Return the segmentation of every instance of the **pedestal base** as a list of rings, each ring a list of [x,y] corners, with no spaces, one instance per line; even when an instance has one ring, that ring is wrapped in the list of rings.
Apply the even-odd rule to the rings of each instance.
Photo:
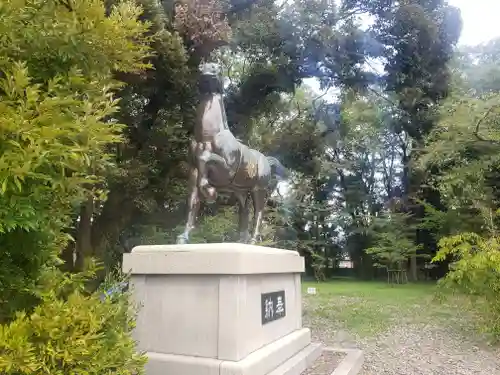
[[[140,246],[133,249],[132,253],[124,255],[123,270],[130,273],[134,302],[140,306],[134,336],[138,343],[138,350],[145,352],[149,358],[146,368],[146,375],[299,375],[321,355],[321,346],[311,344],[311,332],[302,327],[302,306],[300,274],[304,271],[304,260],[297,252],[249,245],[224,243],[218,244]]]
[[[309,329],[300,329],[285,336],[255,351],[240,361],[231,361],[189,356],[155,353],[148,353],[149,360],[146,367],[148,375],[298,375],[320,356],[322,348],[319,344],[311,344],[311,338]]]

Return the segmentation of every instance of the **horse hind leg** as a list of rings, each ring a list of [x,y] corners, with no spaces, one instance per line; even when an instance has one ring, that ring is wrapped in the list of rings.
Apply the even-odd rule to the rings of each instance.
[[[239,211],[239,242],[244,243],[248,243],[250,239],[249,230],[249,198],[248,193],[235,193],[236,198],[238,199]]]
[[[188,211],[186,223],[185,228],[182,234],[177,237],[177,244],[185,244],[189,242],[189,236],[190,232],[194,229],[199,211],[200,207],[199,190],[197,185],[198,177],[198,171],[196,168],[192,168],[190,172],[188,187],[189,193],[187,201]]]
[[[250,241],[251,244],[255,244],[260,238],[260,230],[262,222],[263,216],[263,212],[265,207],[267,195],[267,191],[265,190],[257,189],[252,191],[251,195],[252,195],[253,204],[254,208],[253,227],[253,232],[252,237]]]

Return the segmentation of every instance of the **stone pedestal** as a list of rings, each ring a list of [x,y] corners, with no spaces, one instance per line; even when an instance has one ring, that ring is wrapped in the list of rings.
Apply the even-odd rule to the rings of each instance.
[[[214,244],[142,246],[134,248],[131,254],[124,254],[123,271],[131,273],[131,281],[135,300],[140,306],[135,334],[140,350],[146,352],[149,358],[146,375],[298,375],[321,354],[321,345],[311,344],[310,330],[302,327],[301,288],[300,276],[304,269],[304,260],[297,252],[235,243]]]

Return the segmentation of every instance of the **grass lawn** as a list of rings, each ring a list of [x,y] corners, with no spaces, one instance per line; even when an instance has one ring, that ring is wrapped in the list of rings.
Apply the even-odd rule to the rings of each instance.
[[[441,302],[437,300],[435,284],[429,283],[397,285],[393,286],[380,282],[368,282],[345,280],[333,280],[325,283],[303,282],[304,314],[306,320],[314,324],[314,320],[319,324],[327,322],[332,329],[343,329],[361,336],[373,336],[394,326],[398,326],[402,324],[423,323],[433,320],[449,324],[461,321],[459,309],[454,301]],[[307,287],[316,287],[317,295],[307,295]]]
[[[489,345],[487,339],[476,331],[477,316],[466,307],[471,301],[465,297],[450,297],[444,300],[436,298],[437,287],[432,284],[411,284],[391,286],[381,282],[363,282],[343,279],[323,283],[303,282],[304,326],[311,328],[314,341],[322,343],[327,346],[350,348],[361,348],[364,352],[365,362],[359,375],[479,375],[500,374],[500,349]],[[316,287],[317,294],[309,296],[306,292],[308,287]]]

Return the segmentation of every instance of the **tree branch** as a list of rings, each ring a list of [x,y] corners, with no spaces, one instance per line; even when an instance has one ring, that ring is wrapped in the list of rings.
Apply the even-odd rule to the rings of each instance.
[[[497,108],[500,107],[500,104],[495,104],[490,107],[477,122],[473,134],[477,139],[481,141],[485,141],[494,143],[498,143],[497,141],[493,140],[489,140],[484,138],[479,134],[480,126],[485,119]]]
[[[325,93],[323,93],[312,100],[312,104],[313,110],[315,113],[319,108],[316,107],[316,102],[324,97],[328,92],[332,86],[333,85],[329,84],[324,92]]]
[[[380,93],[376,90],[370,87],[368,87],[368,90],[375,94],[377,96],[381,98],[396,108],[400,109],[399,108],[398,104],[394,102],[385,96]]]

